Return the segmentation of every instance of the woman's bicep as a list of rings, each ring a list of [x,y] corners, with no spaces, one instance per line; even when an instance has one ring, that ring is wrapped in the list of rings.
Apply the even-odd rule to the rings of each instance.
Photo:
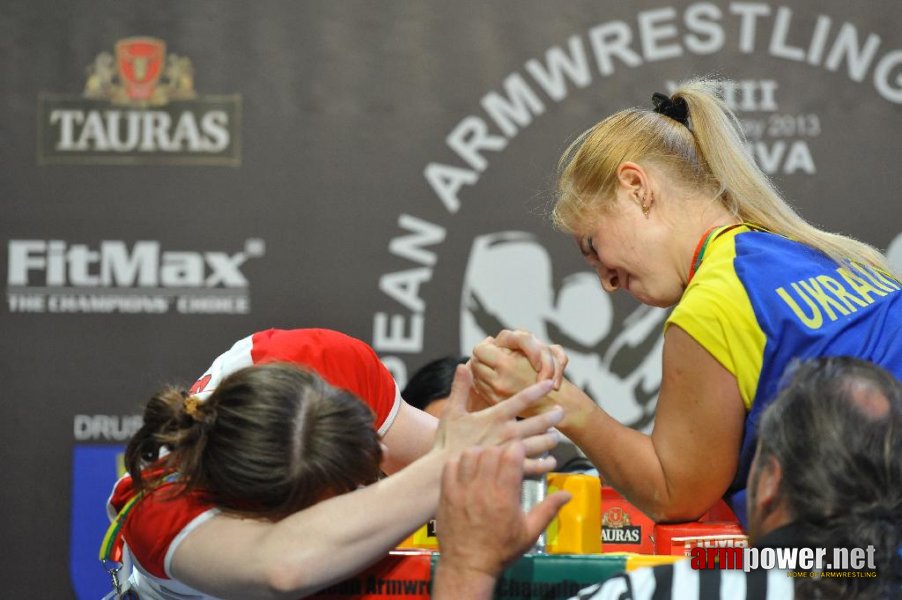
[[[735,476],[746,414],[735,376],[722,365],[703,347],[679,326],[671,325],[665,335],[662,382],[656,413],[655,425],[651,438],[660,459],[673,509],[689,518],[700,515],[724,493]]]

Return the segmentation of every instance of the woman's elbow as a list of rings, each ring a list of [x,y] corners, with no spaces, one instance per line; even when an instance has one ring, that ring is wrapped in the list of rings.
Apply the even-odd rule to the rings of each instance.
[[[693,505],[682,506],[670,505],[657,507],[647,514],[655,523],[674,523],[695,521],[705,514],[707,507],[701,507]]]
[[[268,566],[264,574],[263,584],[267,591],[266,597],[277,599],[297,599],[314,592],[323,585],[317,586],[315,581],[311,580],[310,575],[313,570],[302,566],[295,560],[277,560]]]
[[[654,499],[644,507],[639,507],[647,516],[657,523],[666,523],[687,522],[697,520],[706,513],[716,500],[711,500],[698,494],[686,494],[682,497],[671,494],[666,497],[662,496]]]

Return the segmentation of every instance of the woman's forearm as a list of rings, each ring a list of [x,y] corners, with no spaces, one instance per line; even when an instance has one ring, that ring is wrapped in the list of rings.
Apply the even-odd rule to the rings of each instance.
[[[557,428],[583,450],[608,483],[644,512],[657,520],[686,520],[698,517],[726,491],[736,472],[746,414],[735,375],[724,367],[693,338],[676,325],[665,332],[661,383],[652,435],[647,435],[624,426],[610,416],[579,388],[566,380],[546,398],[545,405],[557,404],[564,408],[565,416]],[[477,390],[493,402],[503,403],[507,397],[536,380],[539,372],[535,365],[544,361],[546,347],[526,332],[502,332],[498,338],[500,346],[488,339],[474,348],[472,369],[477,378]]]
[[[596,467],[606,484],[613,487],[639,509],[656,521],[682,520],[695,518],[707,508],[689,497],[681,499],[675,496],[668,482],[663,463],[657,452],[651,437],[621,424],[602,409],[580,389],[565,380],[560,389],[551,395],[552,400],[564,407],[566,417],[557,428],[578,446]]]
[[[335,583],[373,563],[434,515],[438,503],[441,472],[445,458],[433,452],[399,472],[372,485],[325,501],[281,521],[273,531],[267,549],[274,562],[272,577],[288,590],[305,594]]]
[[[437,507],[442,466],[448,458],[438,451],[434,451],[402,471],[365,488],[324,500],[275,523],[229,515],[217,515],[192,530],[177,547],[172,558],[172,573],[179,580],[210,595],[227,598],[296,599],[338,582],[377,561],[407,535],[431,516]]]

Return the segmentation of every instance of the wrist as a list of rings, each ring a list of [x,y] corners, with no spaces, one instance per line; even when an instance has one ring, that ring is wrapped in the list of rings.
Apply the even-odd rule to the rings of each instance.
[[[447,596],[449,598],[472,598],[489,597],[502,570],[502,566],[489,567],[484,564],[477,566],[468,561],[460,560],[442,553],[439,559],[436,575],[436,582],[434,592],[441,590],[454,593]]]
[[[553,391],[549,396],[552,402],[562,407],[564,411],[564,419],[555,427],[569,437],[574,433],[581,431],[589,421],[589,416],[595,411],[600,409],[596,403],[586,395],[584,391],[578,388],[564,378],[559,390]]]
[[[480,579],[487,578],[496,579],[504,568],[499,564],[494,566],[488,567],[483,564],[478,565],[468,564],[462,561],[454,561],[440,555],[438,566],[448,572],[456,575]]]
[[[454,456],[454,452],[446,444],[442,443],[436,445],[419,460],[422,461],[424,468],[428,470],[431,474],[438,476],[440,482],[442,472],[445,466]]]

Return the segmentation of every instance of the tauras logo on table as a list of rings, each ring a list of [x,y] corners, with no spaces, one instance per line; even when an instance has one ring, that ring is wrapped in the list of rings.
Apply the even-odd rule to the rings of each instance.
[[[173,53],[167,54],[165,41],[156,38],[136,37],[119,40],[115,46],[115,56],[107,52],[100,53],[88,69],[88,75],[82,96],[47,94],[39,95],[38,164],[71,163],[143,164],[149,163],[222,165],[235,166],[240,164],[240,133],[241,97],[237,95],[217,96],[198,96],[194,88],[194,67],[190,59]]]
[[[181,313],[248,313],[250,309],[249,282],[241,269],[247,260],[265,255],[265,242],[260,239],[248,239],[240,252],[163,250],[160,241],[142,240],[129,245],[123,240],[105,240],[94,246],[57,240],[10,240],[8,246],[7,302],[10,312],[57,313],[168,313],[172,308]]]

